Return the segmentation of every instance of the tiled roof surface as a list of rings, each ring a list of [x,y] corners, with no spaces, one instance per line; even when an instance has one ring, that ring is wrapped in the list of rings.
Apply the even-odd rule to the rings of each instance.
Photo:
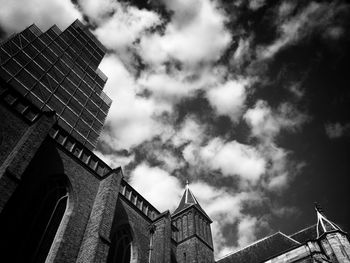
[[[264,261],[272,257],[282,253],[287,250],[300,245],[300,243],[292,239],[280,232],[278,232],[270,236],[260,240],[252,244],[217,261],[217,263],[259,263]]]
[[[304,243],[310,240],[314,240],[318,237],[317,236],[316,224],[315,224],[295,233],[289,236],[292,238],[301,243]]]

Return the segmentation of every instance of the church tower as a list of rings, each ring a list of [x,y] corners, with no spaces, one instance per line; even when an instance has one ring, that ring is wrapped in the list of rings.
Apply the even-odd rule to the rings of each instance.
[[[317,215],[317,223],[316,227],[317,231],[317,238],[320,242],[320,243],[328,257],[330,258],[332,262],[350,263],[350,243],[347,234],[338,226],[327,218],[324,214],[320,206],[316,204],[315,207]]]
[[[213,244],[210,225],[212,221],[199,204],[197,200],[189,188],[188,184],[187,182],[186,188],[179,205],[172,215],[172,222],[175,227],[176,225],[177,230],[173,232],[173,239],[177,242],[176,253],[177,263],[214,263]]]

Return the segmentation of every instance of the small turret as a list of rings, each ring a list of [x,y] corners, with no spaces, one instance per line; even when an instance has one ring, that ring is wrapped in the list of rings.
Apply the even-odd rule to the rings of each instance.
[[[315,203],[315,208],[317,215],[317,238],[319,238],[326,233],[329,233],[335,231],[339,231],[343,232],[339,226],[332,222],[325,216],[321,207],[318,203]]]
[[[350,243],[347,234],[338,226],[327,218],[319,204],[315,204],[315,208],[317,215],[317,223],[316,227],[317,233],[317,238],[320,244],[327,255],[331,260],[333,262],[350,263]]]
[[[192,192],[189,188],[188,182],[186,182],[186,187],[178,207],[177,208],[172,215],[172,222],[178,231],[172,235],[177,244],[176,251],[177,263],[185,263],[189,262],[198,263],[205,262],[214,263],[213,247],[212,236],[210,226],[212,222],[208,215],[205,212],[200,205]]]

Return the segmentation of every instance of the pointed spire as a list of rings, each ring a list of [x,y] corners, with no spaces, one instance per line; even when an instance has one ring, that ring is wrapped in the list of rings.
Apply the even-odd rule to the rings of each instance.
[[[315,208],[317,215],[317,224],[316,228],[317,232],[317,238],[318,238],[324,234],[329,232],[336,231],[342,231],[336,224],[332,222],[325,216],[322,208],[319,204],[315,202]]]
[[[173,215],[178,213],[182,211],[191,206],[196,206],[210,221],[210,218],[209,217],[201,207],[198,202],[196,198],[190,189],[188,180],[186,180],[186,184],[184,193],[179,204],[179,205],[173,213]]]

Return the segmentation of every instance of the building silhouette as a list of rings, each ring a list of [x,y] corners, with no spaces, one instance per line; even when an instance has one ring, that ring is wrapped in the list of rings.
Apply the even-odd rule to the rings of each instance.
[[[177,209],[172,214],[168,211],[160,212],[131,186],[124,178],[120,168],[112,169],[92,152],[111,102],[102,91],[106,78],[97,68],[106,50],[81,22],[76,21],[62,32],[55,26],[42,33],[34,24],[0,44],[0,238],[0,262],[48,262],[167,263],[214,263],[214,247],[210,225],[212,221],[201,206],[187,184]],[[350,244],[347,234],[338,226],[326,217],[320,207],[316,206],[317,223],[290,236],[279,232],[258,241],[217,261],[217,263],[304,262],[350,262]]]
[[[55,111],[59,125],[90,149],[94,149],[108,111],[112,101],[102,91],[107,78],[97,67],[101,61],[106,51],[105,47],[94,37],[90,31],[85,30],[81,22],[77,20],[63,32],[55,25],[44,33],[34,24],[23,31],[14,35],[1,45],[0,52],[1,70],[1,77],[42,111]]]

